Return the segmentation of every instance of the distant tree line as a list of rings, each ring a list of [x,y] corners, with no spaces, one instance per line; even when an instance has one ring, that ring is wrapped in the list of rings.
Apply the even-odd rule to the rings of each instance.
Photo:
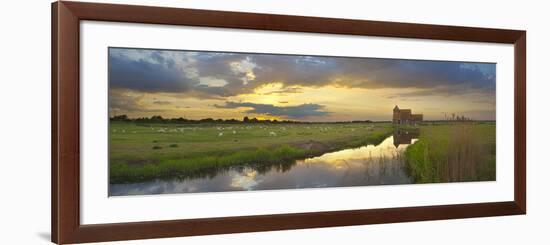
[[[272,124],[282,123],[289,124],[287,123],[302,124],[310,124],[315,122],[304,122],[288,120],[266,119],[250,118],[246,116],[242,120],[234,119],[219,119],[207,118],[195,120],[181,117],[177,118],[164,118],[161,116],[157,115],[150,117],[146,117],[130,118],[126,115],[115,115],[117,116],[110,117],[110,121],[128,122],[147,123],[168,123],[187,124],[206,123],[217,123],[238,124],[240,123],[257,124],[274,123]],[[360,121],[356,120],[357,121],[347,121],[347,123],[369,123],[373,121],[368,120]],[[341,122],[322,122],[325,123],[343,123]]]
[[[445,120],[448,121],[473,121],[473,119],[469,117],[465,117],[464,115],[460,115],[453,113],[451,113],[448,117],[446,113],[445,114]]]

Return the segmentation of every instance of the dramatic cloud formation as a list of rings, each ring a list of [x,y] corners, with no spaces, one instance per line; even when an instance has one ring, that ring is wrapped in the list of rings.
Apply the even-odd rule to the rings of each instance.
[[[123,88],[141,91],[154,92],[168,91],[175,92],[184,92],[199,84],[196,81],[186,76],[182,68],[176,65],[175,60],[164,58],[159,51],[144,52],[144,58],[133,59],[122,51],[111,51],[109,55],[109,79],[111,88]]]
[[[352,88],[427,88],[431,89],[436,88],[437,92],[444,92],[450,94],[459,94],[463,92],[484,90],[493,91],[495,87],[495,65],[478,63],[474,64],[459,62],[425,61],[411,60],[379,59],[291,56],[258,55],[252,60],[260,66],[254,70],[257,82],[281,81],[288,86],[296,85],[305,86],[325,86],[331,84]]]
[[[459,93],[475,90],[495,90],[495,64],[434,61],[335,57],[320,57],[289,55],[223,53],[203,52],[168,51],[125,49],[111,49],[109,56],[109,79],[113,88],[125,88],[150,92],[186,92],[192,90],[224,97],[249,92],[253,89],[267,83],[279,82],[287,86],[319,87],[331,84],[353,88],[437,88],[434,92]]]
[[[455,98],[452,102],[470,101],[474,98],[485,98],[477,107],[473,104],[464,105],[462,111],[493,111],[486,115],[494,115],[494,108],[496,81],[496,65],[489,63],[456,62],[344,57],[330,57],[295,55],[259,54],[212,52],[109,48],[109,82],[111,91],[131,91],[144,94],[158,93],[178,98],[193,98],[226,102],[224,106],[215,107],[219,109],[237,107],[237,103],[232,101],[247,101],[253,113],[294,118],[327,116],[326,110],[338,114],[332,107],[342,108],[349,90],[332,90],[340,91],[341,101],[337,102],[333,97],[337,95],[326,91],[326,88],[340,88],[370,91],[375,94],[379,104],[386,99],[391,103],[434,100],[434,96],[445,98]],[[120,92],[114,92],[111,98],[111,106],[125,112],[136,112],[144,107],[138,103],[139,96],[129,97]],[[267,91],[263,88],[271,84],[278,84],[276,89]],[[160,101],[150,103],[159,106],[169,105]],[[278,101],[283,101],[286,107],[277,106]],[[321,99],[331,97],[331,104]],[[352,112],[347,112],[347,117],[351,117]],[[449,110],[440,107],[440,111]],[[454,111],[459,107],[451,107]]]
[[[324,116],[329,114],[329,112],[325,110],[325,106],[317,104],[303,104],[296,106],[283,106],[285,107],[270,105],[272,104],[264,104],[232,102],[226,102],[225,105],[215,105],[215,107],[220,108],[253,108],[245,111],[247,113],[265,114],[272,116],[285,116],[283,117],[298,119],[307,117]]]

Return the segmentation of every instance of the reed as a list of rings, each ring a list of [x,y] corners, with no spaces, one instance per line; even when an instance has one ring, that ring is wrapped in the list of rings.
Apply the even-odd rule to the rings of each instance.
[[[456,182],[467,181],[488,181],[495,180],[496,174],[496,168],[495,155],[496,151],[495,134],[495,123],[462,122],[437,125],[426,125],[420,127],[420,134],[419,141],[408,147],[405,153],[406,157],[407,168],[410,174],[416,182],[423,183]]]

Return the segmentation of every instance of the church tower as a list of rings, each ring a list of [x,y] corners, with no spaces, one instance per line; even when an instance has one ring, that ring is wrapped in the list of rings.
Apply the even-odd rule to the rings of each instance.
[[[398,106],[396,105],[393,110],[393,118],[392,122],[395,124],[399,124],[401,123],[400,119],[401,121],[400,114],[400,110]]]

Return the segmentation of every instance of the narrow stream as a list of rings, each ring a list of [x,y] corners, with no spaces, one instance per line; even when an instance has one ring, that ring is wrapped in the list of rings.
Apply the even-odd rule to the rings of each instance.
[[[292,165],[286,168],[272,167],[266,171],[259,171],[249,167],[238,168],[225,171],[215,174],[215,176],[181,180],[157,180],[139,183],[125,184],[111,184],[109,190],[109,196],[179,193],[214,192],[228,191],[285,189],[331,187],[403,184],[411,183],[412,179],[408,175],[405,168],[404,152],[409,145],[415,143],[417,135],[405,133],[395,133],[377,145],[370,145],[328,153],[320,156],[297,161]]]

